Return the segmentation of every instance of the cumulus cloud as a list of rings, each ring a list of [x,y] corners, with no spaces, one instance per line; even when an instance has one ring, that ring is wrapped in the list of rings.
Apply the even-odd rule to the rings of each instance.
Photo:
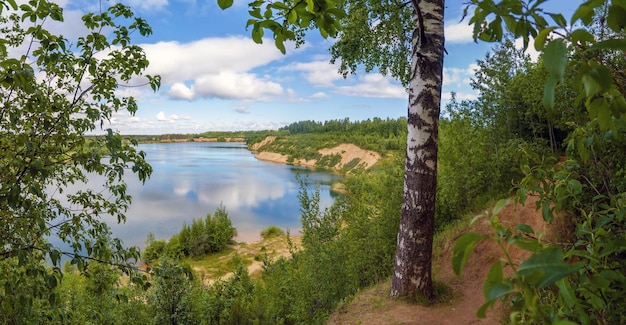
[[[443,72],[443,85],[444,87],[468,85],[470,82],[470,78],[474,76],[475,73],[479,68],[478,64],[472,63],[466,68],[462,68],[450,67],[448,68],[444,67]]]
[[[283,58],[282,54],[276,49],[271,41],[267,41],[262,44],[256,44],[251,39],[240,36],[233,36],[224,38],[208,38],[188,43],[181,43],[173,41],[142,45],[150,62],[148,73],[161,75],[163,85],[170,85],[178,82],[194,80],[207,75],[214,75],[224,71],[239,73],[247,72],[255,68]]]
[[[330,96],[327,93],[323,92],[317,92],[310,96],[313,99],[320,99],[327,98]]]
[[[194,98],[194,94],[193,90],[188,87],[183,83],[179,82],[178,82],[174,84],[173,84],[170,89],[167,93],[170,98],[176,99],[191,100]]]
[[[255,43],[249,38],[232,36],[224,38],[208,38],[188,43],[170,42],[163,42],[142,45],[151,64],[147,73],[161,75],[164,88],[169,87],[167,94],[171,99],[186,100],[194,100],[204,98],[265,100],[284,94],[284,88],[267,76],[260,76],[249,71],[253,69],[284,58],[282,54],[275,48],[272,42],[265,42],[261,45]]]
[[[388,78],[380,74],[366,74],[368,75],[361,76],[357,84],[348,86],[341,86],[336,88],[336,93],[343,95],[350,96],[377,98],[406,98],[407,94],[405,88],[398,83],[394,83]]]
[[[281,69],[284,70],[301,72],[305,80],[317,87],[324,87],[333,86],[333,82],[343,78],[338,72],[338,68],[337,65],[330,64],[327,60],[318,60],[313,62],[303,63],[293,63]]]
[[[158,11],[164,8],[168,5],[168,0],[128,0],[129,5],[133,8],[135,8],[147,11]]]
[[[256,75],[248,73],[238,73],[229,71],[225,71],[217,74],[204,76],[196,80],[193,88],[196,96],[208,98],[239,99],[249,99],[264,100],[269,95],[279,95],[283,93],[283,89],[281,85],[275,82],[258,78]]]
[[[172,114],[168,116],[167,117],[163,111],[161,111],[156,115],[156,119],[161,122],[171,123],[175,122],[179,120],[188,120],[189,118],[188,116],[184,115],[182,115]]]
[[[473,26],[467,24],[466,20],[460,22],[458,21],[451,21],[445,22],[444,32],[445,38],[446,43],[468,43],[473,42]]]
[[[537,61],[539,57],[540,53],[535,50],[534,43],[534,38],[531,37],[529,40],[529,44],[527,49],[525,51],[526,54],[528,54],[533,62],[537,62]],[[523,38],[517,38],[514,43],[516,47],[516,48],[521,49],[523,48]]]

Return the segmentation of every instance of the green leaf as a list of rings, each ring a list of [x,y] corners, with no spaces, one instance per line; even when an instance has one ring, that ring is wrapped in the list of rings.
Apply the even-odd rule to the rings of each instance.
[[[565,43],[563,39],[551,40],[545,47],[544,52],[544,65],[550,76],[555,78],[559,81],[562,82],[565,74],[565,70],[567,65],[567,48]]]
[[[481,318],[485,318],[487,308],[493,306],[498,299],[514,293],[515,291],[510,284],[503,282],[503,270],[501,261],[497,261],[492,265],[484,282],[483,287],[483,293],[486,303],[480,307],[477,313],[477,317]]]
[[[606,131],[612,128],[613,124],[610,110],[608,106],[609,105],[603,105],[599,107],[597,114],[597,120],[601,131]]]
[[[547,201],[542,203],[542,214],[543,220],[551,223],[553,220],[553,216],[551,210],[551,202]]]
[[[589,25],[593,22],[594,9],[604,4],[604,0],[592,0],[584,3],[579,6],[573,15],[571,19],[571,24],[574,25],[578,19],[581,19],[585,25]]]
[[[552,325],[577,325],[579,324],[568,320],[559,320],[554,322],[553,321]]]
[[[499,200],[495,205],[493,209],[493,215],[498,215],[502,210],[502,209],[508,205],[510,201],[507,199],[501,199],[503,200]]]
[[[565,303],[565,305],[569,308],[573,308],[576,304],[576,300],[574,291],[566,278],[564,278],[556,282],[556,284],[559,290],[559,294]]]
[[[599,42],[591,46],[590,49],[604,49],[617,50],[626,51],[626,39],[622,38],[616,38],[614,39],[610,39]]]
[[[588,72],[589,76],[594,79],[600,88],[600,91],[607,92],[611,88],[613,81],[613,77],[611,71],[603,65],[599,65],[595,63],[592,63],[593,68]]]
[[[287,19],[289,23],[294,24],[297,22],[297,14],[295,10],[290,10],[287,16]]]
[[[590,74],[584,74],[581,80],[583,84],[585,91],[586,97],[590,99],[591,98],[600,91],[601,87],[596,81]]]
[[[571,34],[572,43],[577,44],[586,45],[589,43],[594,43],[595,41],[595,37],[585,29],[576,29],[578,30],[574,30]]]
[[[280,50],[282,54],[286,54],[286,49],[284,45],[284,37],[281,35],[283,34],[276,34],[275,42],[275,46]]]
[[[617,33],[621,33],[626,26],[626,9],[620,6],[614,4],[609,7],[608,17],[606,18],[607,26]]]
[[[549,111],[554,109],[555,101],[555,90],[557,82],[556,78],[554,77],[549,77],[544,86],[544,91],[543,104],[545,108],[549,110]]]
[[[545,42],[547,37],[556,27],[552,26],[554,27],[545,28],[540,31],[535,39],[534,46],[537,51],[541,51],[544,47]]]
[[[529,225],[525,224],[519,224],[515,227],[515,231],[517,232],[521,232],[525,234],[534,234],[534,230]]]
[[[232,6],[234,2],[234,0],[217,0],[218,6],[223,10],[228,8]]]
[[[552,13],[548,13],[555,22],[559,27],[564,28],[567,26],[567,23],[563,15],[559,13],[559,14]]]
[[[260,44],[262,43],[262,38],[264,33],[262,28],[260,26],[260,22],[259,24],[258,22],[254,24],[252,31],[252,38],[255,43]]]
[[[542,251],[534,254],[527,260],[522,263],[519,268],[517,273],[521,276],[528,277],[531,284],[540,289],[552,284],[574,272],[578,271],[583,266],[579,263],[575,264],[570,264],[564,261],[563,258],[561,249],[557,247],[548,247]]]
[[[462,270],[474,248],[476,244],[487,237],[483,235],[481,235],[474,233],[466,233],[457,239],[454,246],[453,251],[453,256],[452,261],[454,273],[458,276],[460,276]]]
[[[510,243],[524,250],[531,252],[537,252],[542,251],[543,247],[539,241],[537,239],[531,238],[518,237],[511,240]]]

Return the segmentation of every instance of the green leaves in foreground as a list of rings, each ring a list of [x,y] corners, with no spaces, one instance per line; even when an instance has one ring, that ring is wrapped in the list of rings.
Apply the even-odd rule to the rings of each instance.
[[[493,306],[499,300],[505,301],[511,299],[517,303],[523,300],[523,309],[533,314],[538,310],[540,302],[535,298],[539,291],[553,285],[560,298],[573,308],[578,308],[574,298],[574,293],[568,282],[568,276],[582,269],[582,263],[570,263],[564,260],[563,253],[560,247],[546,246],[541,239],[541,235],[536,233],[528,224],[518,224],[511,230],[501,221],[498,215],[508,203],[508,200],[501,200],[495,204],[489,224],[493,232],[489,235],[482,235],[475,233],[466,233],[456,240],[453,250],[452,266],[455,274],[460,275],[471,254],[478,243],[484,240],[489,240],[491,244],[496,245],[501,249],[502,257],[492,265],[483,286],[483,291],[485,302],[477,312],[477,317],[485,318],[487,309]],[[519,264],[512,258],[511,246],[533,253],[528,259]],[[504,277],[505,268],[510,269],[509,276]]]
[[[460,276],[461,272],[474,248],[477,243],[489,237],[481,235],[474,233],[466,233],[456,240],[453,250],[453,258],[452,260],[454,273]]]
[[[315,27],[324,38],[337,36],[341,27],[340,20],[345,17],[345,13],[341,6],[341,2],[336,0],[316,1],[311,0],[289,1],[275,1],[255,0],[248,3],[250,16],[245,27],[252,27],[251,35],[254,42],[259,44],[263,42],[264,31],[268,30],[272,32],[275,45],[282,53],[286,54],[285,41],[294,41],[297,46],[303,43],[304,31]],[[225,9],[232,6],[234,0],[217,0],[219,7]]]
[[[545,85],[543,102],[545,107],[551,110],[554,108],[555,98],[555,89],[558,82],[563,82],[564,77],[567,64],[567,49],[564,40],[560,39],[548,43],[544,49],[544,66],[549,73],[549,77]]]
[[[579,270],[583,266],[579,263],[573,264],[568,263],[563,260],[563,255],[561,249],[557,247],[548,247],[538,253],[534,254],[527,260],[522,263],[517,271],[517,275],[525,277],[525,282],[535,288],[541,289],[553,284],[557,281]]]

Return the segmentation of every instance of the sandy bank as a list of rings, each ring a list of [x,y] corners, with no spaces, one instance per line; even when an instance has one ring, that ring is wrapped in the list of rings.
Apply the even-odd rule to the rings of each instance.
[[[324,156],[341,155],[341,161],[331,168],[337,172],[349,164],[355,164],[349,169],[359,168],[368,169],[381,159],[381,155],[376,152],[363,149],[353,144],[345,143],[332,148],[319,149],[318,153]],[[259,151],[260,148],[275,141],[276,137],[269,136],[262,141],[253,145],[251,148],[255,156],[258,160],[282,164],[290,164],[309,167],[316,167],[317,160],[293,159],[290,161],[290,156],[268,151]]]

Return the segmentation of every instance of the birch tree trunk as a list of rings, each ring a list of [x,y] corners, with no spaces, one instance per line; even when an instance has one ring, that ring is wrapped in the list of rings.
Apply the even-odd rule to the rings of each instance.
[[[414,0],[415,14],[415,28],[412,39],[411,78],[409,87],[408,130],[404,186],[404,200],[398,236],[397,248],[391,292],[391,296],[418,296],[428,299],[434,299],[432,280],[432,246],[434,231],[435,202],[437,173],[438,127],[440,112],[444,43],[444,28],[443,24],[444,0]]]

